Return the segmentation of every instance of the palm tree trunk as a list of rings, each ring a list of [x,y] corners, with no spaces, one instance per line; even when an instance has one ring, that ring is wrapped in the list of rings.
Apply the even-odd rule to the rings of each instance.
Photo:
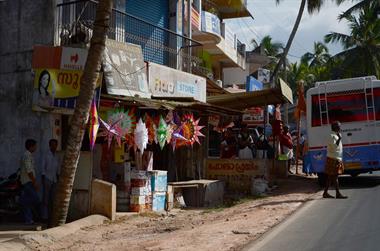
[[[277,75],[279,70],[281,66],[285,61],[288,53],[293,41],[299,26],[305,7],[307,0],[302,0],[297,17],[296,21],[293,28],[287,43],[283,53],[272,74],[271,77],[270,81],[272,82],[272,81],[277,79]]]
[[[65,224],[68,212],[69,204],[76,170],[79,158],[81,145],[89,115],[89,111],[100,70],[101,60],[104,51],[106,36],[109,26],[112,8],[112,0],[100,0],[97,7],[96,16],[94,24],[94,28],[83,76],[80,85],[80,90],[74,114],[71,120],[71,126],[67,144],[67,148],[65,152],[61,169],[61,173],[57,188],[57,192],[55,198],[52,219],[52,226],[56,226]]]

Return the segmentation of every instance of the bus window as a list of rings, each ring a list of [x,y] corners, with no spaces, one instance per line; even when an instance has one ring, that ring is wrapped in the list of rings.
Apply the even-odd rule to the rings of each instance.
[[[374,101],[376,117],[376,120],[380,120],[380,88],[374,88],[373,91]]]
[[[312,127],[314,127],[321,126],[320,111],[318,95],[312,95],[311,100],[311,107],[312,119],[311,124],[312,122]]]
[[[329,120],[331,121],[350,122],[367,121],[367,113],[365,95],[363,92],[352,92],[350,93],[334,93],[328,94],[327,100],[328,104]]]

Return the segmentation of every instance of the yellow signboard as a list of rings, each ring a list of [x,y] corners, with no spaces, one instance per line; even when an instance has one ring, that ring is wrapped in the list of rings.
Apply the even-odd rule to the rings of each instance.
[[[226,185],[226,189],[240,191],[245,192],[249,192],[253,176],[261,176],[265,174],[265,159],[244,160],[242,159],[206,159],[206,175],[208,179],[214,179],[221,180],[225,181]]]
[[[80,84],[83,73],[83,71],[62,70],[56,69],[35,69],[34,89],[33,100],[33,105],[34,109],[39,110],[42,108],[43,110],[50,109],[58,108],[75,109],[76,99],[78,97],[80,88]],[[102,78],[102,75],[100,74],[96,84],[96,89],[97,87],[99,92]]]

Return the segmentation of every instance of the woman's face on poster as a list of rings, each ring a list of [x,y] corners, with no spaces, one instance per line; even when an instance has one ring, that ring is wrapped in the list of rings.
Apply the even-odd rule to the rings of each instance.
[[[47,89],[47,88],[49,84],[49,78],[50,78],[48,74],[44,74],[41,78],[40,83],[43,88]]]

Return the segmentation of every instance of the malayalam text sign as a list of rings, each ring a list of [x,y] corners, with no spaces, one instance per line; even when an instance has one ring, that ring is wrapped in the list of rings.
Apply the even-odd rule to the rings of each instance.
[[[255,159],[251,160],[235,159],[206,159],[206,175],[208,179],[212,179],[223,180],[226,184],[226,188],[229,190],[244,191],[249,191],[250,189],[252,177],[264,175],[265,173],[265,159]]]

